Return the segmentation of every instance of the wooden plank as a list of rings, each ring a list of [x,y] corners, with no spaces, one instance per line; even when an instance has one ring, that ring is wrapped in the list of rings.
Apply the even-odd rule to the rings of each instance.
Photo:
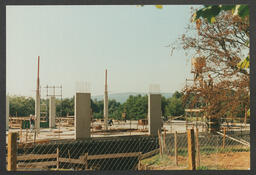
[[[185,112],[203,112],[205,110],[203,109],[185,109]]]
[[[152,156],[159,153],[160,152],[159,149],[160,148],[156,149],[152,151],[145,153],[141,155],[141,160],[143,160],[144,159]]]
[[[250,147],[250,146],[249,142],[247,142],[241,139],[239,140],[227,135],[226,133],[226,136],[224,137],[226,137],[237,142],[249,147]],[[215,132],[223,136],[224,134],[219,132]]]
[[[135,157],[139,156],[139,152],[136,152],[132,153],[122,153],[110,154],[94,155],[88,155],[88,160],[103,159],[117,158],[128,157]]]
[[[17,156],[17,160],[21,161],[24,160],[31,160],[44,159],[57,158],[57,154],[27,154],[25,155]]]
[[[29,117],[10,117],[10,120],[29,120],[31,118]]]
[[[59,161],[60,162],[68,163],[79,164],[84,164],[84,161],[80,159],[65,158],[61,158],[60,156]]]
[[[46,139],[40,139],[42,140],[37,140],[34,142],[35,141],[24,143],[22,143],[18,144],[18,148],[21,149],[19,148],[23,148],[26,147],[24,148],[34,147],[35,142],[37,144],[41,143],[42,144],[48,143],[52,140]]]
[[[17,150],[17,141],[18,133],[9,132],[8,135],[8,153],[7,157],[8,155],[7,167],[7,171],[16,171],[17,165],[17,154],[16,156]]]
[[[14,129],[21,128],[21,124],[9,124],[12,126],[10,127]]]
[[[188,129],[187,132],[188,149],[188,160],[189,170],[194,170],[196,169],[195,162],[195,149],[194,134],[194,130],[190,129]]]
[[[52,166],[56,166],[56,161],[46,161],[44,162],[35,162],[23,163],[19,163],[16,165],[20,168],[25,167],[32,167],[30,166],[35,167],[36,166],[37,167]]]

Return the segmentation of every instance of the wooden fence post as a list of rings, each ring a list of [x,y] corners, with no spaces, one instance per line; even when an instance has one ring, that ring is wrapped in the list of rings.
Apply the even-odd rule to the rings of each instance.
[[[10,171],[16,171],[17,165],[17,154],[16,156],[17,150],[17,139],[18,133],[14,133],[10,132],[9,134],[8,132],[8,155],[7,162],[8,160],[7,170]]]
[[[60,128],[61,122],[61,118],[59,116],[59,127],[58,125],[59,133],[58,131],[59,134],[58,135],[60,140]]]
[[[26,128],[26,133],[25,142],[27,143],[28,132],[28,128]]]
[[[36,141],[36,128],[34,131],[34,145]]]
[[[163,149],[165,153],[166,151],[166,129],[164,129],[163,142]]]
[[[244,124],[246,128],[247,118],[247,108],[245,106],[245,113]]]
[[[57,163],[56,161],[57,165],[56,163],[56,168],[59,169],[59,147],[57,147]]]
[[[199,137],[199,130],[200,129],[196,128],[196,149],[197,157],[196,155],[197,159],[197,167],[200,167],[200,152]]]
[[[186,131],[188,128],[188,120],[186,115]]]
[[[88,168],[88,153],[85,153],[84,158],[84,160],[85,170],[89,169]]]
[[[223,135],[224,133],[223,138],[223,143],[222,147],[224,150],[225,146],[225,142],[226,132],[226,127],[224,127]]]
[[[158,136],[159,144],[160,154],[162,158],[162,150],[161,137],[160,131],[158,129]]]
[[[172,118],[174,117],[171,116],[170,129],[172,134]]]
[[[19,140],[21,144],[23,140],[22,137],[22,125],[20,128]]]
[[[190,129],[188,129],[187,132],[188,149],[188,158],[189,170],[194,170],[196,169],[195,160],[195,149],[194,134],[194,130]]]
[[[174,141],[175,155],[175,161],[177,167],[178,165],[178,150],[177,137],[177,131],[175,131],[174,136]]]
[[[69,161],[71,159],[70,152],[69,148],[68,151]]]
[[[138,156],[138,170],[141,170],[142,169],[141,165],[141,161],[142,153],[141,151]]]

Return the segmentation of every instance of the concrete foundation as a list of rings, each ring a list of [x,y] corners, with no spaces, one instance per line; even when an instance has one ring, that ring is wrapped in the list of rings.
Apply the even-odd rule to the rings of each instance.
[[[158,129],[161,133],[161,127],[162,123],[161,118],[162,113],[161,110],[161,95],[159,94],[148,94],[148,115],[149,133],[151,135],[158,135]]]
[[[56,124],[55,126],[56,111],[56,104],[55,100],[56,101],[54,96],[51,96],[49,102],[49,128],[55,128]]]
[[[81,139],[90,138],[90,134],[91,118],[91,94],[89,93],[76,93],[75,100],[75,138],[77,139]]]
[[[9,130],[9,96],[6,96],[6,130]]]

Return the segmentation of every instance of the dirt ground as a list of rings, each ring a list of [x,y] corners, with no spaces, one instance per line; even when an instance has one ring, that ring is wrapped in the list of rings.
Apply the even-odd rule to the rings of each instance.
[[[206,155],[201,155],[200,158],[200,165],[199,169],[202,170],[248,170],[250,167],[250,152],[230,152],[228,153],[218,153]],[[167,156],[162,158],[161,159],[159,155],[157,155],[153,157],[143,162],[142,161],[142,165],[143,169],[152,170],[182,170],[187,169],[187,157],[179,156],[178,159],[178,166],[174,165],[174,157],[172,156]]]

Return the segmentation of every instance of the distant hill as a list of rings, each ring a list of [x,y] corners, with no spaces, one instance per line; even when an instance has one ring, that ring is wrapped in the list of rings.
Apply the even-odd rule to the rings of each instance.
[[[118,102],[123,103],[128,99],[130,95],[136,96],[140,94],[143,96],[148,94],[147,93],[131,92],[127,92],[125,93],[120,93],[108,94],[109,98],[109,100],[115,99]],[[92,99],[97,99],[98,101],[103,100],[104,96],[102,95],[98,95],[96,96],[92,96]],[[174,94],[172,93],[161,93],[161,95],[167,98],[169,98]]]

